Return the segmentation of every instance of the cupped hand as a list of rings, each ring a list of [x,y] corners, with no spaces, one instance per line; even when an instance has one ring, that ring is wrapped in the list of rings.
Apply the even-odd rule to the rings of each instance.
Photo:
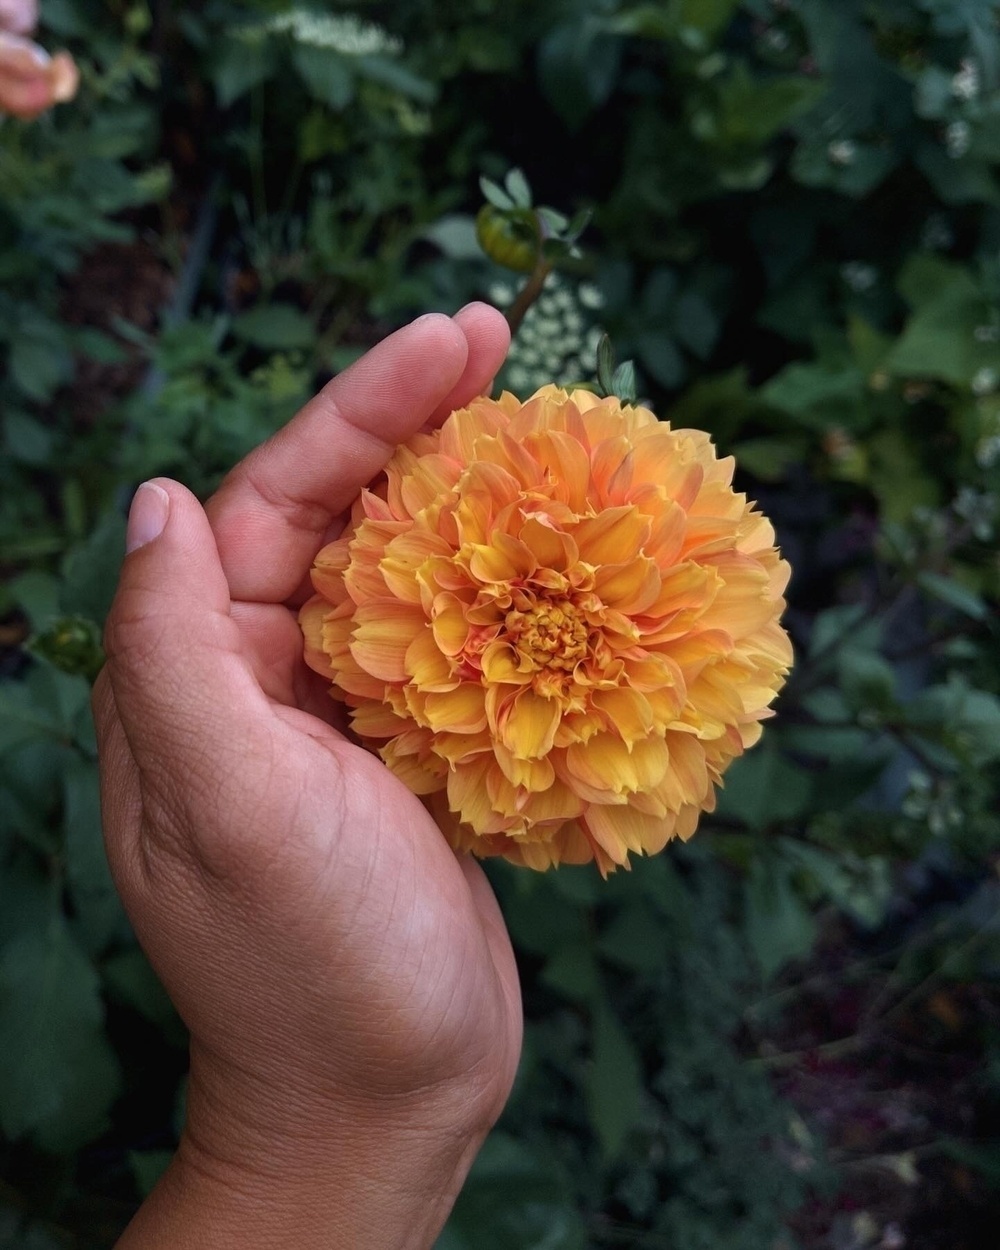
[[[402,441],[488,387],[509,340],[500,314],[474,304],[452,318],[430,314],[391,336],[327,386],[290,424],[236,467],[204,510],[184,487],[161,478],[140,488],[130,514],[128,553],[106,631],[108,661],[95,690],[106,836],[111,867],[137,935],[192,1034],[188,1116],[178,1160],[123,1240],[123,1245],[340,1245],[360,1248],[431,1245],[476,1150],[509,1095],[521,1044],[520,998],[513,956],[498,907],[478,864],[455,856],[421,804],[379,761],[332,727],[333,703],[305,668],[296,616],[314,553],[337,532],[344,511]],[[215,1224],[205,1236],[198,1209],[210,1207]]]

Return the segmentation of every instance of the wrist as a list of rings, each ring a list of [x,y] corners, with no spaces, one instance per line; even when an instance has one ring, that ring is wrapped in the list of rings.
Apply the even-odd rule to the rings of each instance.
[[[374,1106],[347,1101],[339,1108],[299,1110],[296,1131],[288,1133],[291,1116],[265,1127],[266,1109],[250,1118],[233,1119],[227,1109],[195,1087],[189,1096],[188,1120],[175,1159],[120,1241],[117,1250],[174,1250],[178,1246],[219,1250],[277,1250],[292,1245],[301,1250],[349,1247],[353,1250],[427,1250],[434,1245],[491,1123],[470,1113],[470,1102],[434,1095],[419,1103],[390,1101]]]

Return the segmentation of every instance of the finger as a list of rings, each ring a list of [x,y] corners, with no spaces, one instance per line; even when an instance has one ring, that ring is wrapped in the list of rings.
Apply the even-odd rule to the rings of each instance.
[[[141,826],[142,802],[138,773],[115,705],[108,665],[99,674],[93,689],[91,702],[99,755],[102,824],[109,863],[119,890],[128,895],[139,874],[138,867],[139,841],[135,835]]]
[[[267,720],[270,707],[243,655],[240,632],[231,617],[228,589],[207,518],[193,495],[177,483],[160,478],[139,488],[129,516],[129,548],[105,631],[108,679],[130,750],[142,776],[144,793],[170,814],[184,813],[200,802],[219,807],[233,789],[230,778],[262,757],[267,768]]]
[[[464,310],[460,320],[433,313],[396,332],[339,375],[284,428],[233,469],[207,507],[233,599],[281,603],[295,592],[331,523],[385,464],[395,448],[443,408],[443,403],[470,400],[499,367],[509,339],[501,315],[482,306],[479,311]]]
[[[494,308],[481,302],[473,302],[455,314],[453,320],[461,329],[469,345],[466,367],[452,391],[441,403],[430,418],[431,424],[439,424],[454,410],[468,403],[471,399],[488,391],[506,356],[510,343],[510,329],[505,317]]]
[[[303,634],[295,615],[282,605],[233,603],[231,615],[240,632],[243,652],[259,685],[268,698],[283,705],[299,708],[330,724],[343,725],[345,719],[337,714],[339,705],[329,696],[330,683],[308,668],[303,661]]]

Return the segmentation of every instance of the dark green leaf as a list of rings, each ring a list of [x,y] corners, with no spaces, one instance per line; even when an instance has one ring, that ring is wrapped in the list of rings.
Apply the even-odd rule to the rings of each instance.
[[[78,1149],[106,1126],[108,1113],[121,1085],[118,1063],[104,1035],[103,1014],[96,974],[58,915],[53,915],[45,929],[22,932],[0,951],[0,1051],[5,1057],[0,1069],[0,1127],[13,1141],[29,1134],[42,1148],[59,1153]]]
[[[806,956],[815,940],[815,923],[808,909],[793,887],[791,867],[786,860],[773,855],[754,859],[745,892],[747,937],[759,963],[764,979],[769,981],[788,961]]]
[[[612,1159],[619,1155],[630,1132],[637,1122],[643,1090],[643,1080],[639,1058],[632,1043],[606,1001],[598,1001],[594,1015],[592,1038],[592,1061],[586,1080],[588,1113],[606,1157]]]
[[[283,351],[310,348],[316,341],[316,329],[310,318],[299,309],[289,304],[273,302],[253,309],[235,318],[232,325],[232,332],[236,337],[264,350]]]
[[[505,177],[505,189],[517,207],[527,209],[531,208],[532,198],[530,187],[522,171],[518,168],[512,168]]]
[[[91,956],[102,952],[116,935],[128,932],[123,910],[112,880],[104,848],[97,769],[94,763],[75,756],[69,762],[64,779],[64,840],[68,883],[83,946]]]
[[[313,98],[337,111],[343,111],[354,97],[354,73],[351,61],[335,50],[299,44],[292,51],[292,62],[301,79]]]

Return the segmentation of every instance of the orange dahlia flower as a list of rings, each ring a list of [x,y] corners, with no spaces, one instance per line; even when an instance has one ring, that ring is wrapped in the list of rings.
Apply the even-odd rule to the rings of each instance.
[[[378,484],[358,498],[345,533],[320,551],[311,574],[316,594],[300,612],[308,664],[333,682],[331,693],[348,705],[354,732],[427,804],[454,847],[482,856],[499,855],[536,869],[594,859],[604,874],[628,863],[628,854],[658,852],[673,836],[690,837],[731,760],[755,742],[791,663],[790,641],[779,623],[790,566],[779,557],[771,524],[731,487],[733,460],[718,458],[706,433],[672,429],[644,408],[547,386],[523,404],[512,395],[478,400],[451,415],[438,431],[418,434],[394,454]]]

